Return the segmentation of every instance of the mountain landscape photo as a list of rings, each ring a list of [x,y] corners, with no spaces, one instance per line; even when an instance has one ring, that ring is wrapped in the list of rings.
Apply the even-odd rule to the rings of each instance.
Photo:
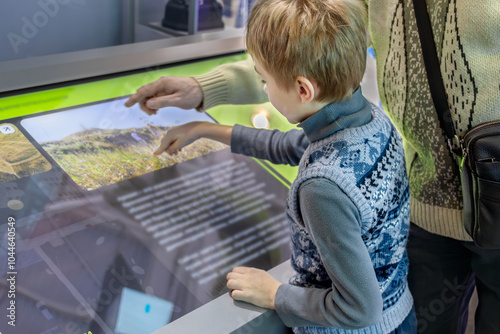
[[[206,139],[201,139],[185,147],[176,155],[170,156],[165,153],[156,157],[152,155],[160,143],[161,135],[170,129],[170,127],[156,127],[147,126],[139,128],[119,129],[102,129],[92,128],[75,133],[58,140],[39,143],[70,177],[82,188],[89,191],[163,168],[226,148],[227,146],[218,142]]]

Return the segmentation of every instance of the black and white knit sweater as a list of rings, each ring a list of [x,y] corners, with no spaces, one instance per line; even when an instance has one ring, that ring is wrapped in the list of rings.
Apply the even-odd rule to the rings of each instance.
[[[368,1],[370,35],[376,54],[379,92],[385,110],[394,122],[404,138],[405,150],[412,194],[411,221],[430,232],[462,240],[471,240],[463,228],[461,217],[462,200],[458,171],[450,154],[433,105],[426,77],[412,0],[384,0],[380,1]],[[500,0],[475,1],[467,0],[426,0],[444,83],[453,120],[459,134],[478,124],[500,118]]]

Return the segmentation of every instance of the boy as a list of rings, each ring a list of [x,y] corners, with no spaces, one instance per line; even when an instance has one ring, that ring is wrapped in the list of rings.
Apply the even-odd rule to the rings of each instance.
[[[166,152],[171,155],[200,137],[206,137],[230,144],[233,151],[266,159],[276,163],[292,163],[301,155],[298,174],[290,189],[287,204],[287,215],[290,221],[292,244],[292,265],[296,272],[288,284],[281,284],[264,271],[253,268],[237,267],[227,275],[227,284],[233,298],[276,310],[283,322],[297,333],[392,333],[415,333],[413,301],[407,285],[408,262],[405,250],[409,224],[409,191],[402,144],[399,135],[390,121],[379,109],[365,100],[359,87],[364,71],[366,56],[366,15],[364,4],[357,0],[259,0],[249,16],[247,30],[247,48],[255,63],[255,69],[264,82],[264,89],[273,105],[292,124],[298,123],[303,131],[280,132],[195,122],[172,129],[162,138],[162,142],[155,154]],[[306,140],[311,142],[305,152],[297,152],[295,142]]]

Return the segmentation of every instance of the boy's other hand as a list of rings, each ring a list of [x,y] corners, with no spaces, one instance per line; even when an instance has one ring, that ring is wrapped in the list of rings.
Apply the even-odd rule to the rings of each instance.
[[[231,290],[230,295],[233,299],[247,302],[263,308],[274,309],[274,298],[281,283],[275,279],[268,273],[266,271],[254,268],[244,267],[235,267],[227,276],[227,287]]]
[[[125,104],[126,107],[130,107],[137,103],[139,103],[141,109],[149,115],[156,114],[157,110],[164,107],[171,106],[178,107],[184,109],[193,109],[201,106],[203,99],[203,92],[197,81],[190,77],[164,76],[153,82],[147,84],[139,88],[136,93],[131,96]]]

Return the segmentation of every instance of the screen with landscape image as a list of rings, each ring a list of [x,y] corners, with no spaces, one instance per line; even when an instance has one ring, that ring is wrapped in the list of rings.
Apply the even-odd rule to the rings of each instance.
[[[152,154],[157,148],[164,133],[174,126],[193,121],[214,121],[206,114],[191,110],[184,110],[176,108],[167,108],[157,115],[148,116],[136,106],[129,108],[124,107],[125,98],[104,102],[95,105],[88,105],[62,112],[52,113],[25,119],[20,123],[28,132],[72,179],[83,189],[89,191],[163,168],[207,154],[227,147],[226,145],[207,139],[201,139],[172,156],[165,154],[158,156]]]
[[[16,126],[6,123],[0,124],[0,145],[2,149],[0,152],[0,183],[4,183],[24,177],[44,172],[51,169],[51,165],[22,133],[18,130]]]

